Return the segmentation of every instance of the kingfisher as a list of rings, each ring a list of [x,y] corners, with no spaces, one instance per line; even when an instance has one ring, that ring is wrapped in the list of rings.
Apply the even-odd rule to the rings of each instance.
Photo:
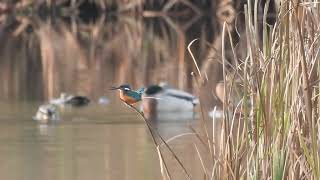
[[[120,87],[111,87],[110,90],[119,90],[120,94],[120,99],[126,103],[130,105],[132,105],[140,101],[141,101],[142,97],[143,92],[144,94],[144,89],[143,87],[135,91],[131,89],[130,85],[126,84],[122,85],[118,86]]]

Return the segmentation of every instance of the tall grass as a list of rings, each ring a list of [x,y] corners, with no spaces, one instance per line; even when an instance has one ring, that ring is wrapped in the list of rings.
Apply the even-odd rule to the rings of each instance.
[[[319,91],[319,51],[320,47],[319,36],[319,5],[311,3],[302,3],[291,1],[282,1],[276,22],[273,26],[266,23],[269,0],[264,7],[263,27],[259,27],[258,18],[257,1],[248,1],[244,8],[247,43],[243,50],[247,52],[245,59],[239,59],[235,53],[233,56],[238,65],[229,70],[226,65],[225,50],[225,45],[222,46],[223,77],[232,77],[224,80],[225,84],[224,91],[225,97],[223,106],[224,116],[220,125],[215,118],[212,127],[205,118],[201,122],[203,126],[197,136],[207,147],[206,154],[197,151],[202,167],[205,179],[320,179],[319,154],[319,122],[319,103],[318,99]],[[190,50],[190,52],[198,72],[193,74],[199,86],[205,81],[198,67],[196,60]],[[224,23],[222,43],[229,39],[233,42],[228,25]],[[236,96],[240,96],[240,101],[232,103]],[[209,136],[208,129],[213,128],[213,133]],[[236,86],[241,88],[241,93],[235,92],[239,90]],[[207,160],[210,163],[201,163]],[[192,46],[193,40],[188,46]],[[196,150],[200,147],[195,146]]]
[[[217,179],[305,179],[319,179],[319,149],[317,144],[319,140],[318,133],[318,102],[317,97],[319,93],[318,70],[319,30],[318,5],[297,3],[292,1],[282,1],[275,26],[271,26],[266,23],[266,18],[268,5],[265,6],[264,22],[262,27],[258,27],[257,1],[250,2],[244,7],[247,42],[246,50],[247,55],[245,59],[233,59],[240,62],[238,67],[234,67],[235,71],[228,72],[225,67],[224,48],[222,46],[222,60],[224,67],[224,77],[232,75],[239,81],[233,83],[240,83],[243,92],[239,104],[225,103],[223,109],[225,113],[223,120],[219,144],[212,142],[219,151],[213,155],[216,165],[212,163],[212,178]],[[225,86],[225,102],[230,102],[236,95],[234,86]],[[223,37],[232,39],[227,25],[224,24]],[[259,34],[259,29],[263,30],[262,39]],[[240,108],[240,114],[235,113]]]

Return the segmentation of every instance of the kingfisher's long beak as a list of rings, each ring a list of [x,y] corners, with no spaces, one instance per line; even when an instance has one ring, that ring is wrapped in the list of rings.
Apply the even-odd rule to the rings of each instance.
[[[120,87],[112,87],[108,90],[115,90],[122,89]]]

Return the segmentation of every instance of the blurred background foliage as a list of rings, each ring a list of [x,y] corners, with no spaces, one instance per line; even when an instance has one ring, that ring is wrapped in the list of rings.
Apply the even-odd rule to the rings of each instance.
[[[194,52],[202,73],[210,79],[203,88],[203,103],[207,103],[211,109],[213,103],[218,103],[212,96],[212,91],[218,81],[222,79],[221,52],[222,38],[221,34],[223,22],[227,22],[234,37],[234,42],[239,59],[244,58],[246,53],[243,48],[246,41],[244,23],[243,7],[244,1],[218,0],[220,1],[200,0],[93,0],[26,0],[14,1],[8,0],[0,3],[0,72],[0,79],[3,84],[0,88],[0,100],[34,100],[49,99],[59,95],[62,91],[87,95],[95,98],[100,95],[107,94],[106,90],[111,84],[130,83],[135,87],[143,86],[164,81],[181,89],[194,91],[194,84],[189,73],[195,70],[191,59],[186,49],[189,42],[196,38],[201,38],[194,46]],[[272,1],[269,8],[268,23],[272,24],[275,19],[276,3]],[[226,40],[227,47],[226,51],[227,59],[233,58],[230,46]],[[264,1],[259,1],[259,14],[263,15]]]

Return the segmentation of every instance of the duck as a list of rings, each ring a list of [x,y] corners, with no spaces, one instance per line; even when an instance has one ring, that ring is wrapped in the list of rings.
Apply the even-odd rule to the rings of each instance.
[[[51,104],[47,104],[39,106],[38,111],[37,109],[36,115],[32,118],[35,120],[45,122],[49,121],[53,121],[60,120],[60,116],[59,112],[56,107],[55,105]]]
[[[172,112],[178,113],[185,112],[194,112],[196,105],[199,104],[199,99],[193,95],[187,92],[177,89],[171,87],[165,83],[159,83],[161,84],[152,85],[146,88],[146,89],[142,96],[142,106],[141,108],[144,113],[153,116],[160,113],[167,112],[165,113]]]
[[[109,98],[105,96],[101,96],[98,100],[98,104],[103,105],[108,105],[110,102]]]
[[[241,113],[241,106],[239,106],[242,101],[243,95],[244,97],[243,88],[240,79],[236,79],[230,82],[230,79],[226,78],[226,81],[220,81],[216,84],[215,89],[215,94],[218,99],[223,105],[235,108],[237,107],[235,114],[237,115]],[[215,107],[214,110],[210,111],[209,114],[210,117],[215,118],[221,119],[223,116],[223,111],[220,109],[223,107]],[[229,112],[228,112],[230,117],[233,113]],[[225,91],[229,96],[225,96]],[[249,101],[248,105],[246,106],[251,106]]]
[[[69,105],[73,107],[80,107],[88,105],[90,103],[90,99],[84,96],[74,95],[69,95],[65,93],[61,93],[60,98],[54,99],[50,101],[50,104],[52,104],[60,106]]]

